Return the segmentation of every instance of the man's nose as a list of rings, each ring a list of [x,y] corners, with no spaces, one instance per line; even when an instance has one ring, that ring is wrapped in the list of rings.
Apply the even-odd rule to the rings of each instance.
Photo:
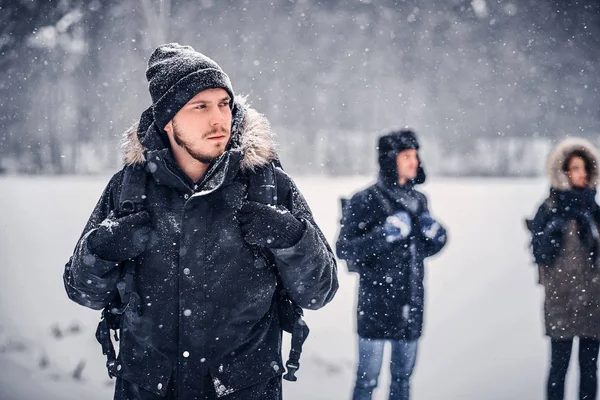
[[[212,112],[210,118],[210,122],[211,126],[215,126],[222,125],[224,122],[225,118],[223,114],[220,109],[217,106]]]

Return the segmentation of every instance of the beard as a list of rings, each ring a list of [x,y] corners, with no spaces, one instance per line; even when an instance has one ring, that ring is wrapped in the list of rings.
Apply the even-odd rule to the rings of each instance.
[[[198,161],[205,164],[210,164],[223,154],[225,148],[219,149],[215,147],[212,151],[208,151],[194,150],[191,144],[183,138],[183,134],[174,121],[173,122],[173,134],[175,143],[179,146],[186,150],[188,154]],[[230,132],[227,128],[223,127],[219,129],[214,129],[201,135],[201,139],[203,140],[214,134],[221,133],[229,137]]]

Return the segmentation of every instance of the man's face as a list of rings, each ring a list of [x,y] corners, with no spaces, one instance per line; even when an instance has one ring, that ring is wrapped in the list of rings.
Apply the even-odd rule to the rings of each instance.
[[[173,150],[186,152],[195,159],[205,164],[209,164],[223,153],[230,138],[232,115],[230,105],[231,99],[228,93],[222,88],[203,90],[184,105],[164,129],[179,148]]]
[[[404,184],[409,180],[416,178],[419,165],[418,155],[417,150],[413,149],[410,149],[399,152],[396,158],[396,163],[399,180],[400,184]]]

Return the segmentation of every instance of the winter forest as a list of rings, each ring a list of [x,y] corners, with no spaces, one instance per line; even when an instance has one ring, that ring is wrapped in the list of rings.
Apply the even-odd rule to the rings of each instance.
[[[577,314],[595,329],[595,345],[600,347],[600,282],[600,256],[583,275],[569,269],[579,257],[563,250],[560,268],[537,268],[533,251],[533,237],[550,238],[547,254],[559,247],[553,235],[566,229],[576,251],[595,245],[590,254],[600,254],[600,209],[595,201],[598,167],[592,151],[572,152],[556,171],[547,167],[547,160],[558,153],[565,137],[580,137],[600,147],[600,1],[591,0],[0,0],[0,321],[0,400],[105,400],[113,398],[115,380],[108,378],[105,359],[95,335],[101,312],[77,304],[66,295],[65,267],[108,180],[122,165],[121,137],[152,103],[145,74],[150,53],[161,44],[171,42],[189,45],[216,61],[231,78],[233,89],[268,119],[276,136],[278,156],[309,206],[322,234],[321,251],[307,254],[324,256],[325,240],[334,251],[343,226],[340,201],[375,183],[382,169],[376,139],[391,130],[412,128],[420,144],[416,165],[424,165],[428,179],[416,187],[429,211],[407,215],[411,238],[433,232],[444,248],[417,266],[414,246],[410,264],[390,263],[400,274],[369,280],[367,287],[382,285],[425,290],[419,305],[423,327],[411,382],[411,400],[545,400],[554,347],[547,331],[547,296],[541,276],[554,283],[595,283],[594,291],[554,297],[558,302],[598,304],[594,312]],[[283,382],[284,400],[348,400],[353,393],[359,360],[360,292],[366,281],[338,255],[321,264],[336,265],[339,288],[330,303],[316,311],[305,308],[310,334],[304,346],[297,383]],[[533,218],[560,176],[565,179],[574,158],[585,186],[579,193],[568,180],[570,200],[595,208],[596,225],[587,215],[564,216],[575,207],[561,196],[564,214],[546,213],[547,226]],[[186,192],[151,217],[160,217],[160,228],[176,234],[162,253],[176,257],[211,245],[180,245],[178,233],[192,218],[172,206],[189,198]],[[566,400],[576,399],[582,375],[575,346],[572,357],[563,361]],[[210,230],[234,259],[254,243],[231,243],[239,227]],[[388,345],[373,400],[387,400],[392,380]],[[173,261],[174,276],[141,302],[159,309],[159,293],[191,272]],[[403,306],[398,314],[381,305],[374,316],[393,314],[403,322],[415,311],[388,289],[391,306]],[[404,286],[395,282],[418,268],[424,273]],[[188,203],[215,193],[195,187]],[[282,358],[287,359],[291,339],[285,333]],[[544,233],[536,236],[526,226],[526,219]],[[384,230],[392,211],[372,231]],[[210,257],[190,257],[193,268]],[[223,289],[225,301],[240,293]],[[181,313],[183,319],[197,311],[192,306]],[[357,227],[364,226],[363,215],[354,216]],[[167,260],[150,267],[162,272]],[[423,229],[422,215],[428,217],[429,229]],[[149,332],[164,328],[153,321]],[[585,223],[582,235],[570,234]],[[257,233],[272,234],[270,225]],[[128,247],[107,245],[108,251]],[[263,373],[257,367],[242,372]],[[162,390],[151,380],[149,389]],[[401,226],[391,232],[402,237]],[[298,234],[306,225],[295,223]]]
[[[118,0],[4,0],[0,1],[0,168],[7,172],[55,174],[92,173],[110,170],[120,163],[117,148],[120,134],[136,120],[150,102],[144,73],[149,53],[160,43],[172,41],[189,44],[217,61],[230,74],[236,92],[248,95],[252,104],[267,115],[279,137],[282,160],[291,172],[342,175],[373,171],[376,165],[365,154],[374,154],[373,139],[386,130],[410,125],[426,140],[430,172],[451,176],[527,176],[540,174],[540,154],[545,154],[553,140],[571,134],[595,139],[600,131],[599,73],[597,62],[600,52],[600,6],[594,1],[519,0],[513,1],[459,0],[444,1],[326,0]]]

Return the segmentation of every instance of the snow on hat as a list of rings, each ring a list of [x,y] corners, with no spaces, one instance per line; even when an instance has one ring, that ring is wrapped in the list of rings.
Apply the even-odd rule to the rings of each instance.
[[[197,94],[207,89],[222,88],[227,91],[232,100],[230,104],[233,106],[234,92],[229,78],[217,63],[208,57],[196,51],[190,46],[182,46],[177,43],[161,44],[150,57],[146,74],[149,85],[149,89],[153,104],[153,116],[158,127],[164,128],[187,102]]]

